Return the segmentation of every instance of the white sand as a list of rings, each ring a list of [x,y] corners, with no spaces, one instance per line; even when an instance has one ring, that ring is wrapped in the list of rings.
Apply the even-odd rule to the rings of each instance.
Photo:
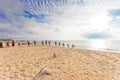
[[[42,80],[120,80],[120,54],[118,53],[106,52],[98,51],[86,50],[76,49],[66,48],[51,46],[29,46],[31,47],[26,46],[22,46],[20,47],[16,47],[0,48],[0,80],[32,80],[33,78],[42,68],[47,69],[51,71],[51,74],[49,75],[45,75],[39,76],[44,79],[40,79]]]

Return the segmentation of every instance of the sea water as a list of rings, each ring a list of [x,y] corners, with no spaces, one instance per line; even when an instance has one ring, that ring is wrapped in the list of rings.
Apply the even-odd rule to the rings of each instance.
[[[57,46],[60,41],[61,47],[64,42],[65,46],[66,48],[68,44],[71,48],[72,45],[75,45],[75,48],[86,49],[99,50],[104,50],[111,51],[120,52],[120,40],[49,40],[46,41],[50,41],[52,46],[53,45],[55,44],[55,41],[57,42]],[[39,42],[41,43],[43,41],[45,42],[45,40],[41,40]]]

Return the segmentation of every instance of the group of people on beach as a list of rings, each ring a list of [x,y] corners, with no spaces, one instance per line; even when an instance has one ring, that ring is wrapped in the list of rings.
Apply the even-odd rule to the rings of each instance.
[[[66,45],[69,49],[70,45],[68,44],[64,45],[66,44],[60,42],[59,40],[59,42],[55,41],[53,42],[52,43],[53,44],[56,46],[61,46],[61,44],[64,48]],[[47,41],[42,41],[42,45],[49,45],[50,47],[51,44],[51,41],[49,41],[45,40]],[[71,47],[75,47],[76,46],[72,44]]]
[[[64,45],[66,44],[60,42],[59,40],[59,42],[55,41],[50,41],[44,40],[46,41],[41,41],[41,44],[43,45],[47,45],[51,46],[49,45],[61,46],[65,47],[65,46],[69,48],[71,46],[68,44]],[[11,41],[6,41],[6,47],[15,46],[15,41],[13,40]],[[26,43],[29,47],[31,45],[31,42],[27,40],[28,41],[24,41],[26,42],[25,45]],[[17,42],[19,47],[20,46],[22,45],[22,42],[19,41]],[[34,44],[35,47],[37,43],[36,41],[35,41],[33,41],[32,44]],[[1,49],[3,46],[1,42],[0,45]],[[71,45],[72,48],[76,47],[74,46],[76,45]]]
[[[10,42],[8,40],[6,43],[6,47],[10,47]],[[12,47],[13,46],[15,46],[15,41],[13,39],[11,42]],[[0,48],[3,48],[3,42],[0,42]]]
[[[6,43],[6,47],[10,47],[10,44],[8,40]],[[12,40],[12,46],[15,46],[15,42],[16,41]]]
[[[27,40],[27,44],[29,47],[31,43]],[[36,41],[33,41],[33,43],[36,47]]]

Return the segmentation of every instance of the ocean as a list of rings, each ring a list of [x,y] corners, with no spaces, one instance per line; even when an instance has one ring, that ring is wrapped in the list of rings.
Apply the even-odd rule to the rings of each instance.
[[[47,40],[48,41],[52,42],[51,43],[51,45],[55,45],[55,41],[57,42],[57,47],[58,45],[59,41],[61,45],[60,45],[61,47],[64,42],[65,46],[66,48],[68,43],[70,47],[73,45],[75,45],[75,48],[86,49],[95,50],[110,51],[120,52],[120,40]],[[40,40],[39,43],[41,43],[43,41],[45,42],[45,40],[44,40]]]

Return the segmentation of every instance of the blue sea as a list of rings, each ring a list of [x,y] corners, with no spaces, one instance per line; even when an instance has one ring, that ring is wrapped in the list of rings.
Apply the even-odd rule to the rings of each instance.
[[[72,45],[75,45],[75,48],[85,49],[96,50],[100,50],[111,51],[120,52],[120,40],[57,40],[50,40],[52,46],[53,45],[55,44],[55,41],[57,42],[57,46],[60,41],[62,47],[63,42],[65,45],[66,48],[68,43],[69,44],[71,48]],[[41,42],[42,40],[38,42],[42,43]],[[45,41],[44,39],[43,41]]]

